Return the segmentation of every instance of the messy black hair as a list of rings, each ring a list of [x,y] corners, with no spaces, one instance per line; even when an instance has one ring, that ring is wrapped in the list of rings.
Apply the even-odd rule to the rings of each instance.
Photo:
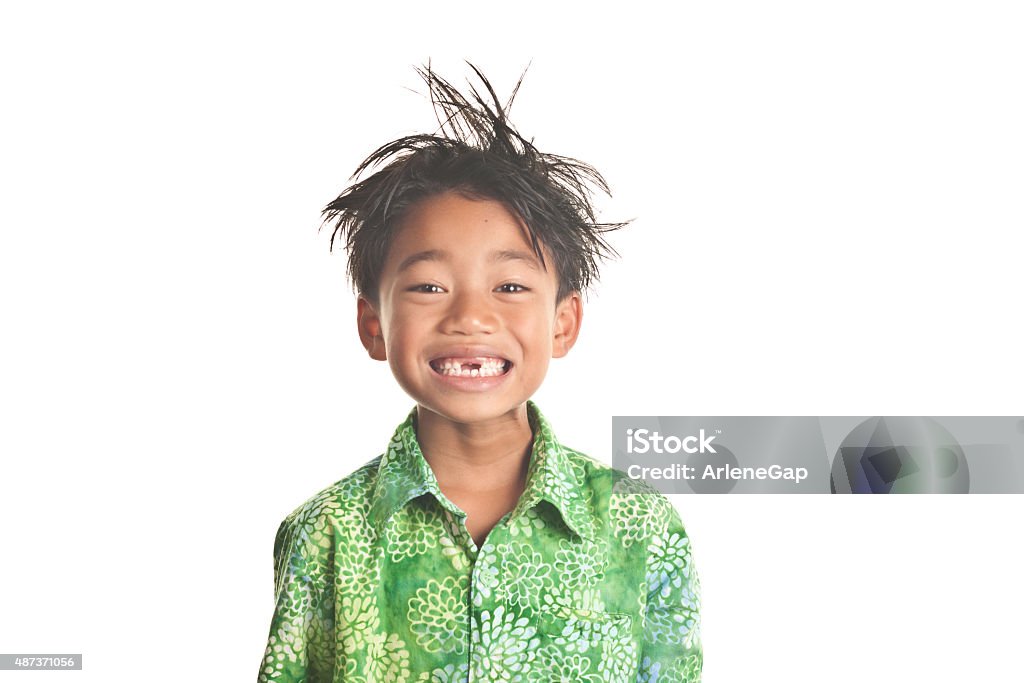
[[[410,207],[429,197],[452,190],[470,199],[487,199],[500,202],[525,225],[533,249],[546,269],[540,244],[546,245],[556,268],[559,301],[572,292],[584,292],[598,277],[598,261],[617,255],[602,234],[621,227],[626,223],[598,223],[591,202],[591,186],[611,195],[605,180],[592,166],[572,158],[541,152],[510,125],[506,115],[525,75],[525,70],[503,107],[491,85],[477,67],[469,64],[483,87],[483,95],[471,81],[468,98],[427,66],[416,69],[427,85],[440,128],[436,133],[405,136],[381,146],[360,164],[350,179],[356,181],[323,209],[323,225],[333,224],[331,251],[337,238],[343,240],[348,254],[348,275],[359,294],[377,303],[380,274],[401,217]],[[366,171],[381,167],[367,178],[358,180]]]

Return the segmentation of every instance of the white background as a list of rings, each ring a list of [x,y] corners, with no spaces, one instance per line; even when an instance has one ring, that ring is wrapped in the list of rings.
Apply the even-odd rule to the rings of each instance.
[[[612,240],[621,253],[588,300],[582,337],[572,354],[554,365],[537,399],[564,442],[608,461],[611,415],[1021,414],[1020,276],[1024,142],[1024,20],[1014,2],[692,3],[669,10],[646,5],[426,3],[380,9],[216,3],[6,3],[0,14],[0,279],[3,328],[0,344],[0,652],[83,652],[85,671],[30,675],[38,681],[253,680],[262,656],[272,610],[272,544],[278,523],[303,501],[378,453],[411,406],[383,365],[367,359],[358,342],[342,254],[331,255],[317,217],[363,157],[378,145],[403,134],[433,130],[433,115],[411,66],[433,58],[434,68],[461,84],[473,59],[504,94],[533,59],[511,118],[543,150],[582,158],[604,171],[615,197],[600,202],[605,220],[636,219]],[[677,497],[704,584],[705,681],[1018,681],[1024,561],[1018,545],[1021,497]]]

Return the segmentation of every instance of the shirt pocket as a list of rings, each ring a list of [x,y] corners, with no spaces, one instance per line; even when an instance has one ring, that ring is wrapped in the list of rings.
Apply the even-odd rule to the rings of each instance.
[[[541,608],[539,614],[539,630],[545,640],[565,647],[571,651],[583,652],[597,646],[603,641],[631,641],[632,619],[629,614],[598,611],[560,605],[549,605]]]

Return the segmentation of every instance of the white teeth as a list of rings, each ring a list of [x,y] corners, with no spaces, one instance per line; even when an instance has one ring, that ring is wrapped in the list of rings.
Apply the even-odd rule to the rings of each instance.
[[[470,362],[462,363],[448,359],[436,362],[434,366],[439,373],[447,376],[462,377],[487,377],[500,375],[505,372],[506,361],[494,358],[484,358]]]

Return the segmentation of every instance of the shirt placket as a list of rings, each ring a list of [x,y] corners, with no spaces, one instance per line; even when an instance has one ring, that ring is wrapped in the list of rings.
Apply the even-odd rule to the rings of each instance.
[[[469,571],[469,593],[467,602],[469,630],[467,648],[469,655],[469,668],[467,681],[473,683],[489,681],[488,677],[479,675],[489,668],[480,660],[481,654],[475,644],[480,642],[480,613],[486,611],[492,614],[502,603],[501,588],[503,565],[503,559],[496,549],[509,541],[508,521],[512,513],[504,515],[489,532],[482,545],[478,548],[465,524],[467,515],[448,501],[443,510],[449,521],[448,528],[456,537],[452,539],[466,554]]]

